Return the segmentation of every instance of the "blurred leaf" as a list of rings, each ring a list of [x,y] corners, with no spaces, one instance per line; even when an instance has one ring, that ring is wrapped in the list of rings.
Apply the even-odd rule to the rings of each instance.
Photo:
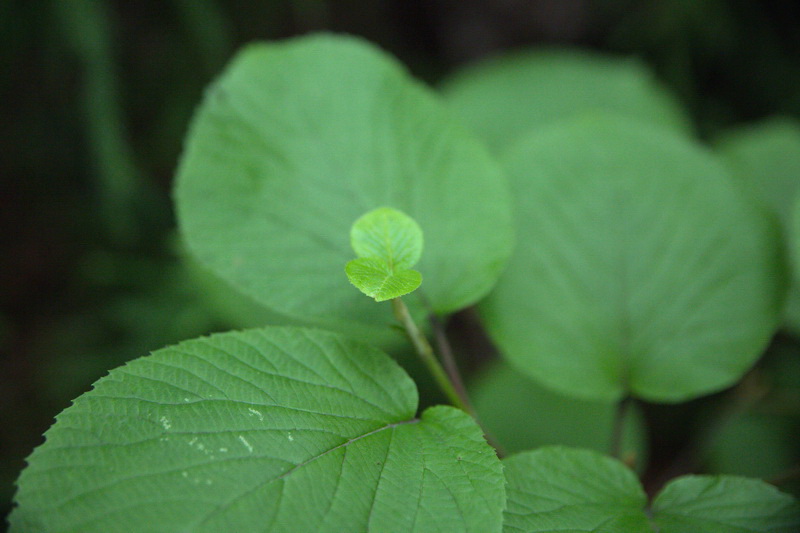
[[[548,445],[562,445],[593,449],[602,452],[610,450],[615,411],[615,404],[580,400],[551,391],[519,372],[507,363],[499,360],[476,377],[469,388],[472,400],[483,425],[503,446],[507,452],[512,453]],[[638,465],[643,467],[646,463],[646,449],[644,423],[639,410],[629,410],[624,423],[625,432],[621,457],[633,457]]]
[[[418,268],[426,274],[425,296],[436,313],[449,313],[471,304],[489,292],[509,254],[512,242],[509,200],[502,173],[483,148],[449,116],[427,89],[414,82],[394,60],[356,38],[324,35],[301,38],[279,44],[255,44],[242,51],[208,94],[194,121],[178,175],[176,196],[179,219],[191,251],[215,273],[264,305],[290,317],[338,329],[343,325],[384,328],[394,320],[387,305],[378,309],[350,287],[340,269],[352,257],[347,240],[352,220],[375,206],[393,205],[412,216],[425,231],[427,251]],[[418,314],[422,307],[409,301]]]
[[[636,60],[603,55],[587,51],[566,49],[543,49],[523,51],[485,61],[459,71],[444,83],[442,90],[449,103],[465,120],[495,151],[502,152],[523,135],[562,120],[597,111],[612,112],[625,116],[670,127],[682,132],[689,132],[689,119],[676,100],[664,87],[660,86],[644,65]]]
[[[800,123],[788,118],[772,118],[759,123],[727,132],[718,140],[717,149],[728,161],[732,170],[745,189],[762,203],[768,212],[779,219],[785,232],[790,230],[793,204],[800,191]],[[795,275],[787,297],[786,317],[787,324],[793,332],[800,333],[800,289]]]
[[[653,401],[677,402],[718,390],[738,380],[764,350],[778,323],[785,286],[778,233],[733,185],[723,166],[701,149],[673,133],[618,118],[598,117],[565,123],[542,131],[519,142],[505,160],[516,196],[517,232],[524,237],[496,288],[480,307],[490,334],[514,366],[554,388],[575,396],[610,400],[630,394]]]
[[[730,474],[769,479],[790,469],[797,461],[797,451],[793,436],[797,434],[798,424],[790,418],[753,412],[746,412],[737,416],[725,424],[710,443],[704,453],[708,471],[713,473]]]
[[[800,123],[792,119],[776,117],[726,132],[717,139],[716,146],[718,151],[728,162],[736,178],[771,212],[775,213],[780,219],[784,227],[788,227],[791,220],[792,208],[800,190]]]

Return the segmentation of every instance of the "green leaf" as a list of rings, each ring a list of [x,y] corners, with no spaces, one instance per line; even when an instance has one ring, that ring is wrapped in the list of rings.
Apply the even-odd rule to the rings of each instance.
[[[788,118],[773,118],[728,132],[717,141],[717,150],[727,161],[734,175],[749,194],[763,205],[769,215],[778,218],[782,226],[787,246],[791,246],[789,235],[791,231],[792,210],[800,188],[800,123]],[[788,292],[785,314],[786,325],[795,333],[800,333],[800,285],[796,274]]]
[[[524,134],[562,120],[597,111],[613,112],[631,118],[662,125],[684,132],[690,129],[689,120],[675,98],[655,80],[652,73],[639,61],[576,50],[554,48],[523,51],[485,61],[456,72],[443,86],[443,93],[452,106],[479,135],[496,151],[501,152]]]
[[[504,501],[503,477],[499,460],[483,439],[481,430],[467,414],[450,407],[432,407],[416,419],[417,392],[412,381],[390,358],[378,350],[336,334],[295,328],[267,328],[222,334],[181,343],[112,371],[58,417],[44,444],[35,450],[18,482],[17,506],[11,517],[12,531],[85,532],[134,531],[461,531],[500,531]]]
[[[759,412],[755,410],[734,413],[725,423],[704,445],[705,469],[713,473],[731,474],[763,478],[772,478],[792,469],[797,461],[797,450],[794,442],[797,431],[796,421],[792,417]]]
[[[790,223],[794,199],[800,191],[800,125],[793,119],[777,117],[726,132],[717,140],[716,148],[729,164],[737,180],[769,210],[779,217],[786,228]]]
[[[800,508],[792,497],[759,480],[726,476],[689,476],[676,479],[669,483],[656,498],[650,512],[646,512],[647,498],[635,475],[620,462],[592,451],[553,447],[518,454],[503,460],[507,482],[507,507],[505,513],[504,532],[524,531],[530,533],[577,532],[588,533],[754,533],[759,532],[786,533],[795,532],[800,525]]]
[[[342,329],[393,324],[390,306],[377,307],[351,287],[341,269],[353,257],[347,239],[353,222],[364,213],[379,206],[391,206],[408,214],[425,230],[426,253],[416,268],[425,274],[424,296],[437,314],[450,313],[476,302],[490,291],[509,256],[513,241],[510,200],[502,170],[481,144],[443,106],[432,91],[413,80],[394,59],[358,38],[320,34],[279,43],[251,45],[238,54],[220,79],[210,88],[194,119],[177,176],[176,197],[179,225],[193,254],[219,276],[269,308],[288,317]],[[413,312],[423,310],[415,297],[408,302]]]
[[[503,361],[498,361],[472,381],[469,386],[470,396],[483,426],[496,438],[507,452],[512,453],[548,445],[562,445],[593,449],[602,452],[607,452],[611,446],[613,422],[616,409],[613,403],[582,400],[563,395],[547,389]],[[646,447],[643,419],[638,409],[629,409],[625,419],[622,457],[632,457],[642,468],[646,463]]]
[[[480,308],[490,334],[513,365],[551,387],[576,396],[610,400],[630,394],[653,401],[681,401],[727,387],[742,376],[762,352],[778,325],[785,288],[785,271],[778,232],[732,182],[724,167],[711,155],[676,134],[611,116],[572,121],[548,128],[521,141],[504,159],[515,189],[517,234],[524,236],[497,287]]]
[[[382,207],[369,212],[361,216],[352,226],[350,235],[352,248],[360,258],[380,258],[393,269],[407,269],[416,265],[422,255],[423,247],[423,233],[418,224],[411,218],[400,211],[386,207]]]
[[[346,273],[351,283],[367,295],[374,298],[377,302],[393,299],[409,293],[419,287],[423,279],[419,272],[412,270],[402,270],[392,269],[384,260],[377,258],[360,258],[349,262],[346,266]]]
[[[410,293],[419,287],[423,279],[419,272],[409,269],[418,262],[422,254],[423,244],[422,230],[413,219],[395,209],[385,207],[373,210],[358,219],[351,229],[351,244],[359,259],[348,262],[345,269],[349,280],[360,290],[377,301],[385,301]]]
[[[647,498],[634,473],[620,462],[592,451],[555,447],[546,447],[512,456],[503,460],[507,482],[507,507],[505,512],[504,529],[507,533],[521,531],[530,533],[563,532],[627,533],[651,533],[652,529],[644,512]]]
[[[792,497],[759,480],[729,476],[686,476],[670,482],[661,492],[653,503],[654,521],[661,533],[684,533],[688,531],[695,533],[794,533],[800,530],[800,507]]]

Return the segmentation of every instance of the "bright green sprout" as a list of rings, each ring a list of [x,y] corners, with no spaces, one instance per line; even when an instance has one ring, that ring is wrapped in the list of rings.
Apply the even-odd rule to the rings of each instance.
[[[414,291],[423,282],[420,272],[411,269],[420,259],[423,246],[423,236],[421,228],[412,218],[398,210],[388,207],[381,207],[365,214],[355,221],[351,229],[351,244],[358,258],[348,262],[345,271],[351,283],[364,293],[379,302],[396,298]]]

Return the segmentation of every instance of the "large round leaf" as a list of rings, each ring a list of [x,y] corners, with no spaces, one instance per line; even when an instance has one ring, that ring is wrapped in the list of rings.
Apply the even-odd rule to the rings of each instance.
[[[553,48],[523,51],[481,62],[457,72],[443,84],[443,93],[452,106],[479,135],[495,150],[501,151],[530,131],[589,112],[606,111],[687,131],[689,127],[688,118],[675,99],[664,87],[660,86],[644,65],[634,59],[609,56],[577,50]]]
[[[498,286],[481,308],[491,335],[514,365],[550,386],[578,396],[613,399],[630,394],[655,401],[680,401],[725,387],[739,379],[761,353],[778,324],[785,284],[778,232],[736,188],[722,166],[706,152],[676,135],[624,119],[595,117],[551,127],[520,142],[505,160],[517,201],[518,247]]]
[[[393,59],[359,39],[336,36],[313,36],[276,44],[254,44],[238,54],[224,75],[210,89],[193,122],[178,174],[176,196],[179,220],[190,249],[216,273],[263,304],[283,314],[305,320],[384,325],[392,321],[390,305],[378,306],[350,285],[342,269],[353,256],[349,241],[351,224],[362,214],[382,206],[401,210],[420,223],[427,249],[416,267],[425,279],[421,292],[435,311],[443,314],[473,304],[493,287],[512,245],[510,203],[503,174],[484,148],[449,115],[430,90],[415,82]]]
[[[588,450],[549,447],[512,456],[504,460],[508,497],[504,526],[505,532],[552,533],[568,531],[594,533],[793,533],[800,527],[800,507],[792,497],[759,480],[729,476],[688,476],[672,480],[655,499],[650,510],[646,510],[647,498],[635,475],[620,462]]]
[[[82,532],[177,531],[309,531],[499,531],[505,496],[500,462],[469,415],[450,407],[434,407],[416,419],[417,391],[408,376],[384,353],[336,334],[293,328],[269,328],[211,336],[167,348],[111,372],[63,413],[46,436],[46,442],[33,453],[19,481],[18,504],[10,520],[14,531]]]

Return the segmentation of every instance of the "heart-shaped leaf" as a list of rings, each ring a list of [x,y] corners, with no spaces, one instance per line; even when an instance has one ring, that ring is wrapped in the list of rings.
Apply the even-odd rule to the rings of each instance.
[[[451,407],[433,407],[414,419],[418,392],[409,377],[384,353],[336,334],[296,328],[267,328],[211,336],[168,347],[113,371],[62,413],[47,434],[47,441],[33,452],[18,482],[17,504],[10,519],[13,531],[86,532],[133,531],[291,531],[295,532],[384,531],[500,531],[505,488],[499,459],[483,438],[481,430],[469,416]]]
[[[443,93],[450,104],[491,147],[500,153],[524,135],[562,120],[593,112],[610,112],[634,119],[670,127],[680,131],[688,131],[691,123],[675,97],[656,81],[654,75],[641,63],[635,60],[576,50],[551,48],[524,51],[484,61],[458,71],[443,84]]]
[[[505,158],[517,202],[517,230],[522,239],[499,284],[480,307],[489,332],[513,365],[552,387],[572,395],[601,399],[633,395],[655,401],[681,401],[726,387],[738,380],[761,354],[779,324],[785,290],[785,267],[778,230],[735,185],[724,167],[708,153],[675,133],[625,119],[599,116],[563,123],[543,130],[521,141]]]
[[[504,527],[505,532],[551,533],[559,531],[576,531],[592,533],[794,533],[800,526],[800,507],[792,497],[759,480],[729,476],[689,476],[676,479],[669,483],[656,498],[648,514],[646,496],[634,473],[620,462],[592,451],[557,447],[548,447],[512,456],[503,460],[508,485]]]
[[[502,171],[486,149],[451,114],[432,91],[413,80],[401,65],[377,48],[358,38],[319,34],[277,43],[251,45],[238,54],[221,78],[209,90],[194,119],[177,176],[175,193],[179,223],[191,251],[212,271],[260,303],[288,317],[342,330],[375,326],[383,328],[394,322],[390,306],[377,307],[351,287],[341,269],[353,257],[347,240],[352,224],[361,214],[380,206],[391,206],[412,216],[425,231],[426,252],[417,269],[425,274],[424,296],[436,313],[449,313],[470,305],[486,295],[496,281],[513,246],[510,200]],[[422,305],[410,298],[411,313],[421,312]]]

